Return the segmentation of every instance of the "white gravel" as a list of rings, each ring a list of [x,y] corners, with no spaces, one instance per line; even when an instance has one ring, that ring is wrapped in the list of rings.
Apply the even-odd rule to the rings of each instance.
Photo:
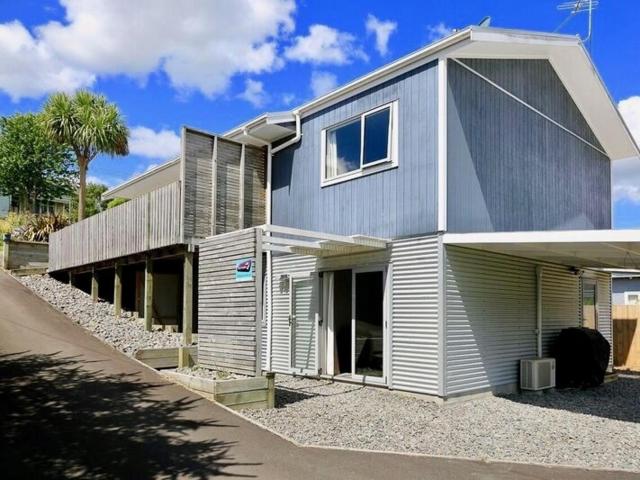
[[[440,406],[426,399],[387,390],[342,383],[278,376],[276,383],[276,408],[269,410],[244,410],[242,414],[302,444],[416,453],[532,463],[559,464],[586,467],[640,471],[640,377],[625,376],[615,382],[587,391],[569,390],[547,393],[541,396],[530,394],[484,398]]]
[[[210,369],[196,365],[197,366],[191,367],[185,367],[179,368],[172,370],[178,373],[209,379],[216,380],[222,380],[241,379],[250,378],[244,375],[235,374],[228,372]]]
[[[139,349],[152,348],[177,347],[181,345],[181,334],[162,331],[149,332],[145,330],[144,325],[129,312],[123,312],[122,316],[116,318],[113,313],[113,304],[101,301],[94,304],[90,296],[79,289],[58,281],[46,275],[18,277],[18,280],[42,298],[64,313],[76,323],[88,330],[95,336],[124,353],[131,356]]]

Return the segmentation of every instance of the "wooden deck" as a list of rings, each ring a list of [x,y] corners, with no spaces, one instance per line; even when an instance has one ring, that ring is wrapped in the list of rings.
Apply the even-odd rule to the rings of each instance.
[[[265,223],[266,149],[231,141],[215,135],[183,127],[180,180],[135,198],[124,204],[79,222],[51,235],[49,251],[49,272],[76,268],[174,245],[197,245],[206,237]]]
[[[180,182],[174,182],[119,206],[105,211],[81,221],[52,234],[49,243],[49,271],[61,270],[138,253],[162,247],[183,243],[180,218],[181,201]]]

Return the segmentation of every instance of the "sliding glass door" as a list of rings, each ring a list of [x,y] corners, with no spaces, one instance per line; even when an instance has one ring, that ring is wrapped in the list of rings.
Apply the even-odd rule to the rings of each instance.
[[[352,279],[352,362],[351,368],[352,376],[366,380],[380,381],[384,379],[385,335],[384,292],[384,271],[380,269],[368,269],[366,270],[353,270]]]

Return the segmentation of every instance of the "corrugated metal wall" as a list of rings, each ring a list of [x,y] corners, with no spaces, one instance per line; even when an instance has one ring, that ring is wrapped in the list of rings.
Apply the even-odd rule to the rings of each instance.
[[[432,236],[393,242],[391,257],[393,268],[393,279],[392,314],[390,336],[391,342],[391,384],[393,388],[437,395],[439,383],[439,296],[439,245],[437,236]]]
[[[438,261],[439,257],[438,238],[434,236],[406,239],[395,241],[387,251],[339,257],[317,259],[313,257],[293,255],[274,256],[273,264],[272,370],[290,372],[289,303],[289,293],[280,281],[281,277],[292,274],[304,275],[319,270],[336,270],[373,265],[391,265],[392,276],[391,315],[388,332],[390,348],[388,363],[390,370],[388,375],[391,388],[438,395],[439,346],[438,286],[439,274]]]
[[[611,282],[611,275],[603,272],[599,272],[595,275],[598,280],[597,287],[598,317],[598,329],[609,342],[611,346],[611,351],[609,363],[609,368],[613,369],[613,328],[612,315],[611,292],[612,287]]]
[[[536,356],[536,283],[535,266],[528,261],[453,247],[446,247],[446,315],[445,368],[446,396],[516,382],[518,378],[518,359]]]
[[[543,311],[543,356],[549,355],[552,343],[558,333],[564,328],[580,326],[580,277],[569,271],[567,267],[557,266],[544,266],[542,277]]]
[[[446,272],[445,369],[446,396],[453,395],[517,383],[519,379],[519,359],[537,356],[536,321],[536,263],[530,260],[450,246],[446,248],[445,263]],[[548,355],[552,342],[561,329],[581,325],[581,284],[579,276],[564,266],[544,264],[542,276],[543,332],[543,355]],[[598,276],[599,330],[611,343],[611,299],[609,274],[588,271],[588,275]]]

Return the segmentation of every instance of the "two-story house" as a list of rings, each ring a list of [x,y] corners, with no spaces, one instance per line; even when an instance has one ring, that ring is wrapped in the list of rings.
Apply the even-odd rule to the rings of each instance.
[[[175,237],[196,255],[199,361],[205,366],[243,373],[275,372],[304,374],[373,384],[445,398],[479,392],[513,390],[517,385],[520,359],[546,356],[557,333],[565,327],[583,325],[596,328],[611,341],[611,278],[602,268],[629,268],[640,258],[640,231],[611,231],[611,161],[639,155],[638,149],[578,37],[470,26],[289,112],[262,115],[219,136],[183,130],[183,152],[172,178],[180,192],[188,192],[187,183],[196,181],[203,189],[182,195],[182,208],[193,213],[179,215],[178,228],[184,232],[196,227],[197,235]],[[239,150],[230,169],[222,157],[221,145]],[[189,210],[189,198],[198,198],[199,207]],[[199,149],[194,158],[192,144],[197,136]],[[247,152],[256,153],[249,169]]]

